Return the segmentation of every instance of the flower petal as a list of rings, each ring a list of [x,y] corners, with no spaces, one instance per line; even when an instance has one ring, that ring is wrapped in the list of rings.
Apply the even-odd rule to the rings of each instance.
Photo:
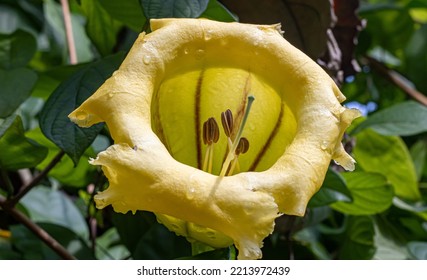
[[[313,61],[282,38],[277,25],[265,26],[234,23],[225,23],[196,19],[151,19],[152,34],[141,34],[118,71],[99,88],[97,92],[70,115],[70,119],[83,127],[105,120],[116,144],[101,153],[91,163],[101,165],[110,181],[110,187],[95,197],[97,207],[102,208],[110,204],[119,212],[146,210],[167,215],[218,231],[231,238],[239,250],[239,259],[260,258],[262,241],[273,229],[275,219],[279,212],[294,215],[304,215],[308,201],[321,186],[332,158],[350,170],[354,168],[354,162],[344,150],[340,141],[345,130],[358,113],[339,105],[345,98],[327,74]],[[152,130],[152,104],[153,96],[165,80],[177,73],[216,66],[242,69],[262,78],[278,95],[295,120],[293,136],[282,149],[283,153],[271,167],[262,172],[246,172],[223,178],[217,177],[176,161]]]

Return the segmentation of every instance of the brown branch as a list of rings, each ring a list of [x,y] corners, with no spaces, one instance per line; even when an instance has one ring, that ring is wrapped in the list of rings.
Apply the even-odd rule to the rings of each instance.
[[[4,211],[8,213],[25,226],[41,239],[44,243],[64,259],[71,260],[77,259],[70,254],[67,250],[52,237],[43,229],[33,222],[14,207],[10,207],[10,204],[8,204],[6,199],[2,196],[0,196],[0,206]]]
[[[77,64],[78,61],[77,58],[75,43],[73,35],[71,16],[69,8],[69,5],[68,0],[61,0],[62,11],[63,13],[66,36],[69,53],[70,63],[73,64]]]
[[[369,63],[372,68],[379,73],[384,76],[395,85],[405,92],[409,96],[413,99],[417,101],[427,107],[427,96],[417,90],[409,85],[406,78],[405,78],[400,74],[394,70],[390,69],[385,65],[379,61],[372,57],[364,57]]]
[[[5,202],[9,206],[9,208],[13,208],[19,201],[24,195],[25,195],[43,179],[53,167],[57,166],[56,165],[61,159],[65,154],[65,152],[61,150],[43,170],[38,174],[26,185],[22,186],[18,194]]]

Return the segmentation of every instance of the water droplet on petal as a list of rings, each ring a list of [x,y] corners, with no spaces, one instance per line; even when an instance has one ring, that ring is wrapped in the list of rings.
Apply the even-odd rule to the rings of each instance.
[[[184,52],[185,55],[189,54],[189,52],[190,52],[188,48],[186,48],[185,47]]]
[[[81,121],[85,120],[88,116],[88,114],[84,111],[78,111],[76,114],[76,119],[80,121]]]
[[[147,65],[151,62],[151,57],[148,55],[144,55],[143,58],[143,63]]]
[[[197,49],[195,55],[196,55],[196,59],[200,60],[201,59],[203,58],[205,54],[205,50],[201,49]]]
[[[194,188],[190,188],[187,193],[187,198],[189,199],[193,199],[193,198],[195,194],[195,190]]]
[[[320,147],[322,150],[326,150],[327,149],[329,145],[328,141],[324,140],[323,140],[320,146]]]
[[[213,31],[211,30],[209,30],[205,32],[204,37],[207,42],[208,40],[212,39],[212,35]]]
[[[210,230],[206,232],[207,237],[211,239],[216,239],[216,236],[215,232],[214,232]]]

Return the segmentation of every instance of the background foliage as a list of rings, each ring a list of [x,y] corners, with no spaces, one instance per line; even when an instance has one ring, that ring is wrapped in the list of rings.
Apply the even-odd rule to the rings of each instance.
[[[422,93],[427,93],[427,0],[365,0],[334,0],[332,8],[328,0],[275,1],[159,0],[70,0],[70,7],[78,64],[70,64],[61,3],[53,0],[0,0],[0,259],[48,259],[67,258],[90,259],[167,259],[184,258],[207,259],[235,259],[236,253],[233,247],[192,256],[191,246],[186,240],[166,230],[151,213],[118,214],[109,209],[100,212],[93,207],[93,194],[109,185],[101,171],[86,162],[111,144],[108,131],[102,124],[86,129],[78,128],[68,120],[67,115],[94,92],[120,64],[139,32],[149,31],[148,19],[167,17],[203,17],[223,21],[236,21],[258,23],[282,23],[286,38],[323,66],[340,85],[347,98],[346,106],[359,108],[364,114],[349,130],[343,141],[358,163],[356,172],[346,173],[332,163],[322,188],[310,202],[306,216],[301,218],[286,216],[279,218],[274,233],[264,241],[263,256],[267,259],[427,259],[427,97]],[[51,250],[56,241],[66,250]],[[40,238],[41,231],[47,232],[51,238]]]

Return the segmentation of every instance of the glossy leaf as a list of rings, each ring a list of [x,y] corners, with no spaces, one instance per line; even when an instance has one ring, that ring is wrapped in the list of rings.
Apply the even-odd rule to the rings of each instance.
[[[76,165],[84,152],[91,144],[103,126],[103,124],[98,124],[88,128],[81,128],[75,125],[69,120],[68,115],[94,92],[106,79],[110,77],[113,71],[117,69],[123,58],[123,54],[117,54],[91,64],[87,67],[79,71],[59,86],[46,102],[45,106],[40,114],[40,126],[44,134],[48,138],[69,155]]]
[[[23,259],[30,260],[40,260],[49,259],[53,260],[62,258],[59,256],[28,229],[22,225],[11,225],[12,239],[13,246],[21,253]],[[62,245],[62,246],[66,248],[69,253],[80,259],[95,259],[90,249],[82,239],[72,231],[67,228],[60,225],[48,223],[39,223],[37,224]]]
[[[329,169],[327,173],[323,184],[319,191],[313,196],[309,203],[309,207],[318,207],[328,205],[334,202],[340,201],[344,201],[349,202],[352,200],[350,191],[349,191],[343,178],[336,172],[331,169]]]
[[[89,238],[89,233],[87,225],[83,217],[78,209],[68,197],[63,192],[42,186],[38,186],[25,195],[20,202],[27,209],[31,219],[35,222],[45,222],[60,225],[73,231],[81,237],[85,239]]]
[[[140,0],[145,15],[148,19],[155,18],[197,18],[206,10],[209,0],[195,0],[191,1],[183,0]]]
[[[120,244],[120,237],[118,233],[116,228],[112,227],[96,239],[96,253],[97,259],[106,260],[117,260],[124,259],[129,257],[130,253],[124,245]]]
[[[124,215],[123,214],[113,213],[113,222],[117,229],[123,243],[128,249],[134,259],[171,259],[191,255],[189,243],[184,238],[178,237],[173,233],[168,230],[162,225],[158,224],[155,217],[152,213],[137,211],[135,215],[130,212]]]
[[[427,84],[425,79],[425,75],[427,72],[427,24],[425,23],[417,30],[409,41],[405,49],[405,57],[406,63],[405,67],[407,71],[408,78],[410,78],[415,84],[418,89],[425,94],[427,91]]]
[[[0,118],[4,118],[12,114],[29,96],[33,87],[37,80],[37,74],[32,70],[25,68],[15,68],[17,69],[7,70],[0,69]]]
[[[129,212],[125,214],[120,214],[112,211],[112,221],[118,232],[121,238],[121,240],[126,247],[132,254],[143,235],[149,230],[151,226],[157,223],[155,217],[152,213],[146,212],[142,212],[138,211],[134,214]]]
[[[427,131],[427,107],[424,106],[417,102],[411,101],[407,101],[380,111],[370,116],[363,122],[358,125],[352,132],[353,135],[367,128],[372,128],[377,132],[384,135],[394,135],[409,136]]]
[[[145,233],[139,241],[132,255],[136,259],[146,259],[157,260],[174,259],[186,256],[191,255],[190,245],[188,241],[183,237],[179,237],[160,224],[156,223],[151,226],[149,230]]]
[[[103,0],[99,0],[99,2],[106,11],[115,19],[123,23],[129,27],[133,30],[137,32],[141,32],[147,20],[144,15],[139,0],[123,0],[119,1]]]
[[[29,33],[21,30],[19,30],[11,34],[6,35],[4,34],[0,34],[0,68],[7,69],[11,69],[26,66],[36,52],[37,46],[35,38]]]
[[[281,23],[284,31],[284,37],[292,44],[314,59],[323,55],[326,50],[327,36],[327,30],[331,25],[331,5],[329,0],[305,0],[293,1],[289,0],[277,1],[271,1],[247,0],[243,1],[227,0],[222,0],[221,3],[225,5],[229,10],[236,14],[240,22],[248,23],[269,24]]]
[[[354,260],[364,260],[371,259],[374,254],[376,249],[374,245],[374,236],[375,232],[373,223],[370,217],[364,216],[358,217],[350,217],[347,229],[344,238],[343,244],[339,254],[339,259]]]
[[[238,20],[237,16],[233,15],[226,7],[216,0],[210,0],[206,9],[200,16],[201,18],[205,18],[224,22],[229,22],[238,21]]]
[[[2,123],[0,125],[0,168],[7,170],[16,170],[24,168],[34,167],[46,157],[47,153],[47,149],[44,147],[25,137],[22,122],[20,116],[11,116]]]
[[[89,157],[95,157],[96,155],[89,147],[79,160],[78,164],[75,166],[73,160],[68,156],[64,156],[58,164],[49,172],[49,176],[54,178],[64,185],[81,188],[87,186],[94,177],[93,172],[97,169],[93,166],[88,164]],[[58,147],[44,136],[40,129],[36,128],[26,133],[26,136],[38,142],[48,149],[48,153],[45,159],[36,166],[36,169],[43,170],[61,150]]]
[[[88,20],[86,27],[87,32],[92,41],[100,53],[100,54],[104,56],[108,54],[112,53],[114,47],[116,43],[116,38],[117,32],[121,25],[118,21],[114,20],[105,10],[98,1],[90,0],[81,0],[81,6]]]
[[[415,259],[420,260],[427,260],[427,242],[417,242],[413,241],[413,242],[408,243],[408,249],[411,254]]]
[[[408,9],[402,7],[395,3],[388,5],[366,5],[361,7],[359,11],[360,17],[367,19],[368,23],[364,31],[362,31],[362,35],[365,40],[369,39],[363,36],[369,36],[369,38],[371,45],[377,45],[393,53],[402,48],[402,42],[408,42],[410,39],[415,29],[412,18],[409,13]]]
[[[379,174],[363,172],[354,172],[350,173],[344,173],[343,176],[351,193],[354,201],[350,203],[346,202],[337,202],[331,205],[333,209],[343,213],[354,215],[371,215],[383,212],[391,206],[394,194],[392,187],[388,183],[385,177]]]
[[[201,253],[190,257],[186,257],[180,258],[178,259],[185,260],[236,260],[237,256],[236,254],[236,250],[234,246],[230,246],[230,247],[218,249],[213,250]]]
[[[413,160],[418,180],[422,177],[424,168],[425,168],[427,160],[427,141],[421,140],[411,146],[410,151],[411,156]]]
[[[356,134],[356,140],[357,144],[354,149],[353,153],[358,164],[365,171],[378,173],[383,175],[393,185],[396,195],[402,198],[413,200],[419,200],[421,196],[418,187],[417,177],[414,165],[412,159],[406,146],[400,137],[394,136],[387,136],[381,135],[372,130],[368,129]]]

